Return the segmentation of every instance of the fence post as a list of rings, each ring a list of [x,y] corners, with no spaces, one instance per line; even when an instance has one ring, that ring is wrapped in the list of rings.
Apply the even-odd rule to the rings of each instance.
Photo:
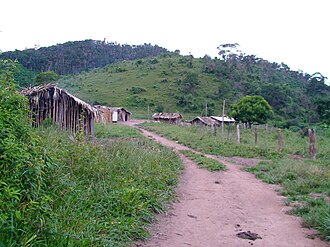
[[[211,131],[212,135],[216,136],[216,127],[213,123],[211,126]]]
[[[282,131],[279,127],[277,131],[278,133],[278,153],[281,154],[283,150],[283,138]]]
[[[312,160],[315,160],[316,159],[316,155],[315,138],[315,130],[313,129],[308,129],[309,139],[309,155]]]
[[[259,144],[258,143],[258,127],[256,124],[255,129],[255,145]]]
[[[240,127],[238,123],[237,126],[237,143],[240,144]]]

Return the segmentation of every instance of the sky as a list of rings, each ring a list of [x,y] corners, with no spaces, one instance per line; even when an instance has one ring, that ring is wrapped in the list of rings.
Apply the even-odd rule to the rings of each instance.
[[[330,68],[328,60],[330,56],[330,40],[329,33],[330,1],[326,0],[178,0],[47,0],[5,0],[0,2],[0,48],[2,52],[7,51],[38,47],[49,46],[66,42],[89,39],[102,40],[124,44],[137,45],[145,43],[157,44],[171,51],[180,50],[182,55],[191,54],[195,57],[202,57],[206,55],[213,57],[217,56],[219,45],[229,43],[238,43],[243,53],[250,55],[254,55],[272,62],[285,63],[293,70],[300,70],[311,75],[317,71],[330,78]]]

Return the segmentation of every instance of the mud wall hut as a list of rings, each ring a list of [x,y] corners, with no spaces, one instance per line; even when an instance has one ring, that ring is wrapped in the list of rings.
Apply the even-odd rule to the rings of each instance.
[[[31,112],[30,115],[33,121],[33,125],[36,127],[40,126],[45,119],[49,118],[62,129],[69,130],[75,132],[82,129],[86,135],[94,135],[94,118],[97,113],[96,109],[85,102],[70,94],[64,90],[57,87],[56,85],[49,84],[47,85],[42,85],[31,88],[25,89],[21,93],[28,97]]]
[[[174,124],[178,124],[180,123],[182,119],[182,115],[179,113],[154,113],[152,117],[155,121],[163,122],[168,123]]]

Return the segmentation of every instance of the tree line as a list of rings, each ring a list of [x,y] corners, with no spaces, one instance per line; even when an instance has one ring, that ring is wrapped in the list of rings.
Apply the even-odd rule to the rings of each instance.
[[[7,52],[0,54],[0,60],[8,59],[17,60],[26,68],[31,71],[40,72],[53,71],[60,75],[75,74],[89,69],[101,67],[118,61],[138,59],[151,56],[156,56],[165,53],[170,53],[167,49],[154,45],[149,44],[137,45],[120,44],[118,43],[93,40],[86,40],[82,41],[78,41],[68,42],[47,47],[42,47],[38,49],[34,49],[18,50]]]

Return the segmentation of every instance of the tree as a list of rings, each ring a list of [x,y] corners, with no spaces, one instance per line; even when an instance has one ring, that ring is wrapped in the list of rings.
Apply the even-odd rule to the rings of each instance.
[[[41,73],[37,75],[36,79],[36,83],[41,84],[45,84],[56,81],[59,79],[59,75],[53,71],[49,71],[45,72],[41,72]]]
[[[253,123],[261,123],[259,124],[265,123],[271,117],[273,113],[272,108],[266,100],[261,96],[246,96],[242,98],[241,98],[238,103],[232,106],[232,110],[230,115],[235,118],[239,121],[247,123],[250,125]]]

